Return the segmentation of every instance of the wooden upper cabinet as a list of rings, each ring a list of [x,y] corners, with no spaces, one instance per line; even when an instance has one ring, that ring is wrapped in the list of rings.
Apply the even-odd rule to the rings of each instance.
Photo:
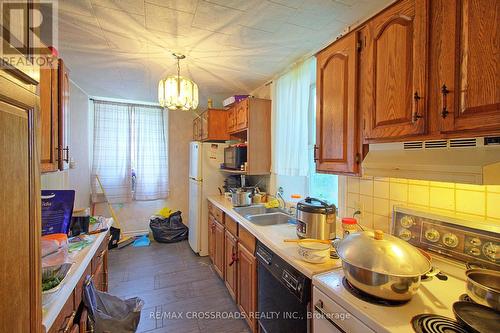
[[[235,107],[236,113],[235,130],[240,131],[246,129],[248,126],[248,121],[249,103],[249,99],[247,98],[237,103]]]
[[[64,170],[69,168],[70,153],[69,140],[69,108],[70,87],[69,70],[65,65],[63,60],[59,58],[59,74],[58,81],[59,91],[58,95],[59,101],[59,111],[58,116],[59,126],[59,130],[58,134],[59,138],[60,153],[59,162],[59,169]]]
[[[200,115],[201,119],[201,141],[224,141],[229,140],[229,135],[227,129],[227,122],[228,114],[226,110],[218,109],[208,109]]]
[[[202,138],[201,131],[201,118],[198,117],[193,120],[193,140],[197,141],[201,141],[201,136]]]
[[[228,112],[227,127],[227,131],[230,133],[235,132],[237,127],[236,126],[236,109],[233,105],[227,112]]]
[[[364,82],[361,93],[362,107],[365,111],[364,135],[366,139],[387,139],[402,138],[413,135],[425,133],[426,127],[426,98],[427,26],[428,22],[427,13],[427,0],[403,0],[380,14],[368,22],[361,31],[362,45],[362,65],[360,82]]]
[[[357,102],[358,54],[357,48],[358,34],[352,33],[320,52],[317,56],[317,87],[316,91],[317,97],[317,135],[315,151],[316,170],[322,172],[329,172],[355,174],[359,173],[360,147],[359,120]]]
[[[59,167],[58,161],[59,159],[58,114],[58,78],[57,59],[51,58],[55,61],[53,68],[40,68],[40,81],[39,86],[40,102],[41,132],[41,171],[44,172],[58,171]]]
[[[491,130],[500,131],[500,36],[500,0],[450,0],[442,1],[443,25],[448,28],[440,35],[437,41],[441,46],[440,60],[442,69],[436,89],[439,89],[440,101],[439,110],[443,132],[448,132],[470,130]]]

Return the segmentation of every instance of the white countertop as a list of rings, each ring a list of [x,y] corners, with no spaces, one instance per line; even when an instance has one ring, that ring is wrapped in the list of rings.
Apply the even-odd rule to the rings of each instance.
[[[317,264],[312,264],[302,260],[297,253],[298,244],[294,243],[285,243],[284,239],[298,239],[296,232],[296,226],[289,224],[282,224],[266,226],[260,226],[252,223],[234,211],[231,202],[223,196],[209,196],[208,200],[218,207],[256,237],[262,243],[291,265],[310,279],[314,275],[332,270],[341,266],[341,260],[328,259],[327,263]]]
[[[74,254],[70,254],[70,262],[73,262],[73,265],[65,280],[62,282],[60,290],[54,301],[42,307],[42,323],[45,328],[45,332],[49,330],[66,302],[72,293],[81,277],[93,258],[97,250],[106,237],[107,232],[103,232],[98,234],[94,235],[95,239],[92,244],[80,251]],[[112,219],[107,219],[107,226],[99,226],[102,227],[108,227],[112,225]]]

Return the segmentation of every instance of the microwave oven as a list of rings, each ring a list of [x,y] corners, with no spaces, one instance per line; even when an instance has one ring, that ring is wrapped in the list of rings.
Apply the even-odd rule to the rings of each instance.
[[[224,168],[231,169],[240,170],[242,165],[247,161],[247,146],[231,146],[224,149]]]

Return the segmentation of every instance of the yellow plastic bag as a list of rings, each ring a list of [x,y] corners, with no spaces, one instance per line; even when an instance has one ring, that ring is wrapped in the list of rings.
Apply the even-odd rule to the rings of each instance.
[[[168,218],[173,212],[170,208],[166,207],[165,207],[156,212],[156,215],[163,216],[164,218]]]

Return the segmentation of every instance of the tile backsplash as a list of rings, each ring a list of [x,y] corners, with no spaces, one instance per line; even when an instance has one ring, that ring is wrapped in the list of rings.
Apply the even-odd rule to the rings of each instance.
[[[351,216],[357,209],[363,213],[358,218],[360,224],[366,227],[380,229],[388,232],[394,205],[410,205],[423,210],[431,209],[446,214],[456,214],[464,219],[479,220],[485,220],[489,224],[500,226],[500,186],[485,186],[438,182],[389,178],[367,177],[346,177],[346,187],[345,206],[347,210],[347,215]]]

